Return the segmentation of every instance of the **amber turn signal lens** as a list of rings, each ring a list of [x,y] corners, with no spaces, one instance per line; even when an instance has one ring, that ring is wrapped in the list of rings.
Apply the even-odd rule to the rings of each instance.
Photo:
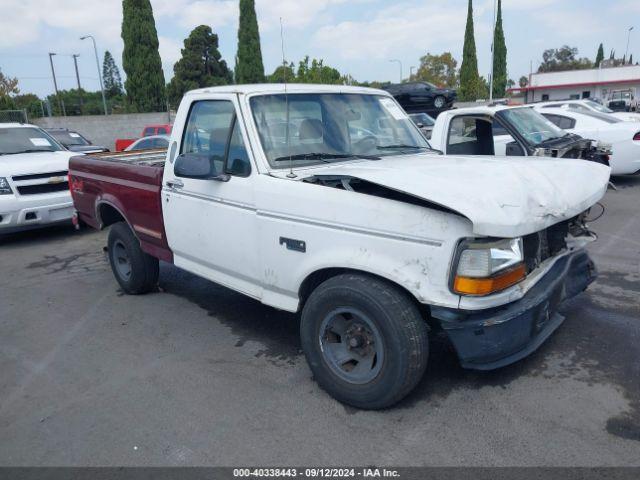
[[[503,290],[517,283],[526,277],[526,270],[524,264],[520,264],[513,268],[489,278],[476,278],[456,276],[454,282],[454,292],[466,295],[486,295]]]

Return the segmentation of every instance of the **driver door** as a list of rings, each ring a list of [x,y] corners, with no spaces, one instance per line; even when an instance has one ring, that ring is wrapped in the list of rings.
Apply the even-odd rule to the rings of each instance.
[[[217,178],[185,178],[175,171],[175,158],[166,165],[163,190],[163,212],[168,243],[174,254],[174,263],[179,267],[256,298],[260,296],[256,215],[254,189],[257,172],[249,157],[247,147],[247,135],[238,112],[237,98],[231,94],[221,94],[212,99],[209,94],[206,99],[192,101],[187,118],[181,120],[186,125],[181,139],[174,138],[178,155],[205,156],[212,166],[211,170],[219,174]]]

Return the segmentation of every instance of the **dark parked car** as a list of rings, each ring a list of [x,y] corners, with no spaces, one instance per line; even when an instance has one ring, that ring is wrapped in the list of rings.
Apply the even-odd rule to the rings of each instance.
[[[439,112],[451,108],[456,98],[456,91],[451,89],[441,89],[427,82],[410,82],[412,83],[394,84],[390,85],[384,89],[389,92],[407,112]]]
[[[106,146],[93,145],[92,142],[77,132],[66,128],[49,128],[45,130],[68,150],[76,152],[87,153],[109,152],[109,150]]]
[[[425,113],[416,113],[414,114],[410,114],[409,116],[416,125],[427,139],[431,138],[432,131],[435,124],[435,120],[429,115]]]

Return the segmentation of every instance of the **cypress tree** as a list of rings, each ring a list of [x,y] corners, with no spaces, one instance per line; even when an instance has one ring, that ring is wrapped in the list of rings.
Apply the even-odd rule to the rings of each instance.
[[[498,0],[497,15],[493,44],[494,52],[493,77],[493,96],[497,98],[501,98],[505,96],[508,78],[507,77],[507,51],[502,23],[502,19],[501,0]]]
[[[239,7],[240,12],[238,34],[238,48],[235,72],[236,83],[259,83],[265,81],[264,69],[261,51],[259,32],[254,0],[240,0]]]
[[[191,32],[188,38],[184,40],[184,47],[182,51],[182,57],[174,66],[174,76],[168,86],[168,95],[172,105],[177,105],[185,92],[193,89],[232,83],[232,75],[218,49],[218,37],[209,26],[200,25]]]
[[[603,45],[604,44],[600,43],[594,64],[595,68],[598,68],[602,60],[604,60],[604,52]]]
[[[631,54],[629,58],[629,62],[628,63],[629,65],[633,65],[633,54]]]
[[[158,49],[159,45],[152,8],[149,0],[123,0],[123,17],[121,37],[124,43],[122,62],[127,78],[125,82],[125,87],[129,104],[133,110],[141,112],[156,111],[164,108],[165,100],[165,83],[161,60]]]
[[[104,86],[106,94],[109,98],[123,94],[123,88],[120,73],[118,68],[111,53],[107,50],[104,55],[102,77],[103,75]]]
[[[479,77],[477,63],[476,49],[474,35],[473,15],[472,0],[468,0],[468,12],[464,39],[463,56],[460,72],[460,96],[461,100],[466,101],[476,100],[479,88]]]

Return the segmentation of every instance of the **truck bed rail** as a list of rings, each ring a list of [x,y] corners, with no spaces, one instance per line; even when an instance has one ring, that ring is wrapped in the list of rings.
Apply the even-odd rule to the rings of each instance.
[[[167,148],[156,149],[116,152],[108,152],[91,154],[91,157],[98,160],[109,161],[132,164],[155,166],[160,166],[164,164],[166,156]]]

